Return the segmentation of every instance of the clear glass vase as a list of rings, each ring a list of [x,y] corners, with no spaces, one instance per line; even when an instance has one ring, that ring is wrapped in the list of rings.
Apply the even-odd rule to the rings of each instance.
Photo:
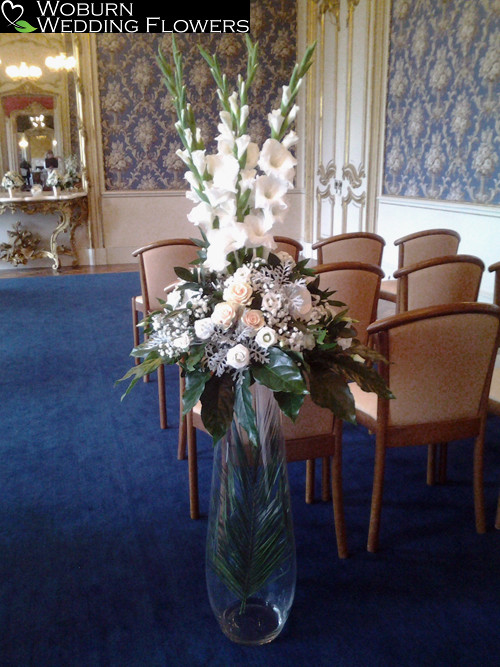
[[[224,634],[234,642],[250,645],[269,643],[281,632],[289,615],[294,596],[296,577],[296,557],[284,438],[281,423],[281,413],[271,391],[261,385],[254,385],[253,392],[257,429],[259,436],[257,443],[250,442],[246,432],[235,419],[226,436],[215,446],[206,553],[206,576],[210,604]]]

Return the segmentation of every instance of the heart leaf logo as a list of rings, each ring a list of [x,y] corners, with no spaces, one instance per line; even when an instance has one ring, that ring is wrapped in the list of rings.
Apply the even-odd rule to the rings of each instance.
[[[21,18],[24,12],[24,7],[19,4],[15,4],[10,0],[4,0],[1,5],[0,9],[4,17],[7,21],[10,24],[19,32],[26,33],[35,31],[37,29]]]

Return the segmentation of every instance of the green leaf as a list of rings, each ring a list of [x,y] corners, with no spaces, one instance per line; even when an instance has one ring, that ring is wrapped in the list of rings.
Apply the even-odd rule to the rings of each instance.
[[[245,371],[242,382],[236,385],[235,392],[234,413],[240,423],[246,431],[251,441],[256,445],[258,444],[258,431],[256,423],[256,415],[253,406],[253,398],[250,390],[251,378],[249,371]]]
[[[355,402],[346,380],[340,375],[325,367],[311,366],[310,383],[310,392],[312,400],[319,406],[331,410],[333,414],[341,419],[356,424],[355,411]]]
[[[204,372],[196,370],[185,374],[185,390],[183,396],[183,414],[186,414],[198,403],[207,383],[211,376],[210,372]]]
[[[135,384],[143,377],[155,371],[163,362],[162,358],[158,355],[151,355],[140,364],[141,365],[134,366],[121,378],[115,382],[115,386],[119,383],[132,378],[132,379],[127,389],[120,399],[123,400],[128,395]]]
[[[226,373],[219,377],[215,375],[211,377],[206,384],[201,397],[202,408],[201,413],[201,417],[204,425],[208,432],[213,438],[215,444],[224,436],[232,422],[234,401],[234,391],[233,382],[231,376]]]
[[[298,416],[303,403],[305,396],[297,394],[291,394],[284,392],[275,392],[274,396],[281,410],[284,414],[295,422]]]
[[[194,371],[196,367],[203,357],[205,353],[205,345],[201,344],[202,345],[192,346],[190,349],[189,354],[187,358],[185,363],[185,367],[187,371]]]
[[[17,32],[26,33],[32,32],[37,30],[38,29],[30,25],[27,21],[23,20],[18,20],[14,26]]]
[[[293,359],[279,347],[272,347],[268,349],[269,355],[269,363],[254,368],[253,373],[254,377],[259,383],[264,385],[276,392],[283,392],[297,394],[307,394],[307,387],[300,369]]]
[[[187,268],[183,267],[174,267],[174,270],[177,276],[183,280],[187,281],[188,282],[193,282],[194,278],[192,273]]]

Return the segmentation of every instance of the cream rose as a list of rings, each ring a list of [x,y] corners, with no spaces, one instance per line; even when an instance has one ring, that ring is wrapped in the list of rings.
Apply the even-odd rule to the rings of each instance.
[[[226,360],[228,365],[236,369],[241,369],[247,366],[249,362],[250,358],[250,353],[247,347],[242,344],[238,344],[227,352]]]
[[[227,328],[233,323],[237,315],[237,311],[235,307],[230,303],[226,302],[220,302],[215,306],[213,311],[211,315],[211,319],[215,325],[217,324]]]
[[[240,281],[234,281],[227,287],[225,289],[223,293],[223,298],[228,302],[233,302],[244,305],[248,304],[253,294],[253,289],[249,283]]]
[[[252,329],[257,330],[262,328],[265,324],[265,320],[263,315],[260,310],[252,309],[248,309],[244,311],[241,319],[244,325]]]

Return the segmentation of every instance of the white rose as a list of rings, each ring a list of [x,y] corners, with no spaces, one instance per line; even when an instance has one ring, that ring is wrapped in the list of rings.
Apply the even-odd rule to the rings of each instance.
[[[245,346],[241,344],[237,344],[227,352],[226,360],[228,365],[235,369],[239,369],[243,368],[248,365],[250,358],[250,354],[249,350]]]
[[[197,337],[203,340],[210,338],[214,330],[214,323],[211,318],[203,318],[195,321],[194,326],[195,333]]]
[[[180,349],[186,349],[189,347],[191,340],[188,333],[186,332],[180,336],[176,338],[172,341],[173,346]]]
[[[231,304],[227,302],[220,302],[215,306],[211,316],[211,319],[214,324],[217,324],[227,328],[233,323],[237,315],[237,311],[235,307]]]
[[[261,329],[265,323],[264,316],[260,310],[252,309],[247,309],[243,314],[241,319],[244,325],[255,330]]]
[[[260,346],[267,349],[269,347],[273,345],[277,342],[277,336],[275,332],[271,327],[265,326],[260,329],[257,333],[255,340]]]
[[[253,292],[252,286],[249,283],[241,281],[234,281],[224,289],[223,296],[224,300],[230,302],[234,302],[239,304],[246,305],[251,299]]]

